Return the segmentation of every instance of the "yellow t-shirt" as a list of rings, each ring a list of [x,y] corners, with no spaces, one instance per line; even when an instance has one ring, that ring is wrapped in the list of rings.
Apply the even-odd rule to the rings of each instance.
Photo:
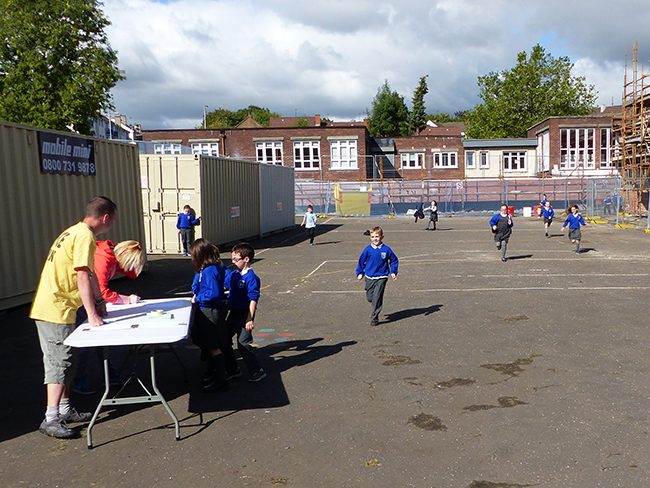
[[[32,319],[61,324],[70,324],[75,322],[76,312],[83,304],[79,291],[77,280],[77,271],[85,267],[93,273],[96,238],[90,227],[83,222],[79,223],[65,230],[55,241],[50,249],[43,269],[38,287],[34,298],[30,315]]]

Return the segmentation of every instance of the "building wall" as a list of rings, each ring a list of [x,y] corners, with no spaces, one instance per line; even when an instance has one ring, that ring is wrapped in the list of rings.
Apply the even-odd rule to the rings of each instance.
[[[406,180],[432,179],[441,180],[464,179],[464,153],[460,128],[453,127],[449,128],[441,127],[428,127],[416,136],[394,138],[396,152],[395,165],[401,176]],[[413,153],[424,154],[424,163],[422,168],[412,168],[402,163],[402,154],[411,154]],[[435,166],[436,153],[456,153],[456,167]]]
[[[543,160],[541,146],[538,157],[540,160],[538,165],[542,171],[545,166],[554,174],[568,175],[575,172],[575,168],[561,169],[561,129],[594,129],[594,140],[595,144],[594,155],[594,169],[583,168],[596,177],[598,174],[609,175],[612,170],[601,167],[601,129],[612,129],[612,115],[600,115],[598,116],[570,117],[549,117],[528,129],[528,137],[538,137],[548,133],[548,149],[544,152],[548,154],[548,161]]]
[[[474,178],[498,178],[503,177],[508,178],[529,177],[537,175],[536,147],[523,148],[519,147],[486,148],[474,147],[472,148],[465,148],[465,177],[469,179]],[[513,153],[525,152],[525,170],[506,170],[504,163],[504,152]],[[467,167],[467,155],[472,152],[474,153],[474,168]],[[481,167],[481,153],[487,153],[487,167]]]

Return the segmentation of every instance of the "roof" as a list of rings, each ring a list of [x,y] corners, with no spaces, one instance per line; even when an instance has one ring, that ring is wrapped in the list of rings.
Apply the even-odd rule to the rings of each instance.
[[[463,142],[463,148],[507,148],[514,147],[512,148],[525,147],[537,147],[537,138],[504,138],[502,139],[465,139]]]

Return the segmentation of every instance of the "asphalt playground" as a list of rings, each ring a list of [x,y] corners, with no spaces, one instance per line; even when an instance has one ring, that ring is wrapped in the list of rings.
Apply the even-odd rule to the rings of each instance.
[[[37,432],[45,410],[41,355],[34,323],[28,319],[29,306],[19,307],[0,314],[0,390],[0,487],[289,487],[574,488],[650,486],[650,367],[648,318],[650,314],[650,233],[595,223],[584,228],[581,255],[560,231],[562,219],[554,221],[550,238],[544,237],[542,220],[517,216],[506,262],[501,262],[488,225],[489,216],[477,217],[441,217],[437,231],[425,231],[426,219],[415,224],[412,218],[319,218],[315,246],[310,246],[301,227],[251,242],[258,251],[253,267],[262,280],[262,293],[255,325],[259,358],[269,377],[257,384],[247,383],[247,376],[232,381],[228,392],[205,394],[201,391],[202,366],[197,349],[187,340],[175,345],[188,375],[174,356],[161,349],[157,355],[158,385],[181,422],[181,440],[175,440],[172,420],[161,405],[118,406],[103,411],[93,431],[94,449],[87,449],[84,424],[80,424],[78,439],[60,441]],[[400,258],[399,280],[388,283],[380,326],[369,326],[370,306],[355,273],[357,258],[370,239],[363,232],[379,224],[384,229],[385,241]],[[114,289],[151,298],[189,296],[193,270],[189,258],[150,255],[148,270],[136,280],[116,279]],[[110,353],[126,374],[135,371],[147,384],[148,358],[141,354],[136,363],[128,348],[113,348]],[[72,397],[78,410],[93,411],[101,395]],[[91,354],[87,371],[91,383],[100,387],[100,362]]]

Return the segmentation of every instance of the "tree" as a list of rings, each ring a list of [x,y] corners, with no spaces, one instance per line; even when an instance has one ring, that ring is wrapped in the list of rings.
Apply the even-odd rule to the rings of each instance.
[[[292,124],[292,127],[308,127],[310,126],[306,115],[302,115],[297,121]]]
[[[252,105],[248,107],[234,111],[220,108],[206,114],[207,128],[232,128],[236,126],[246,118],[250,112],[253,119],[266,127],[270,126],[270,117],[280,117],[280,114],[273,112],[266,108],[262,108]],[[195,128],[203,128],[202,124]]]
[[[107,111],[113,108],[109,93],[110,89],[124,77],[117,67],[117,54],[111,48],[104,30],[110,24],[100,9],[100,3],[94,0],[0,0],[0,39],[4,41],[0,45],[0,119],[52,129],[71,130],[90,135],[91,121],[100,111]]]
[[[500,72],[491,72],[479,78],[480,98],[484,101],[467,114],[469,125],[467,135],[471,138],[492,138],[525,137],[528,128],[543,119],[552,116],[568,116],[585,115],[590,112],[595,103],[597,95],[593,85],[586,84],[584,77],[571,77],[573,65],[567,57],[554,58],[545,52],[544,48],[538,44],[532,48],[530,58],[525,51],[518,54],[516,67]]]
[[[424,97],[428,91],[428,87],[426,81],[427,75],[420,78],[419,85],[415,91],[412,100],[412,110],[409,115],[408,122],[408,129],[411,134],[419,134],[422,129],[426,126],[426,121],[427,121],[425,112]]]
[[[392,137],[396,136],[407,135],[408,131],[407,125],[408,111],[403,97],[396,92],[391,91],[388,81],[386,79],[384,84],[380,87],[372,103],[372,110],[368,111],[369,127],[369,132],[372,137]]]

